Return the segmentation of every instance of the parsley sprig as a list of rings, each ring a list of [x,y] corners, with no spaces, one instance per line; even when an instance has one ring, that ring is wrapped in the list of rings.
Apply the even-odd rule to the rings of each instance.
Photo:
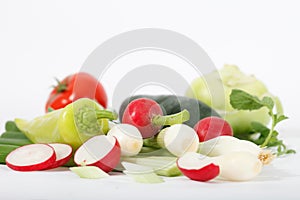
[[[233,89],[230,96],[230,103],[233,108],[239,110],[256,110],[265,107],[269,110],[268,114],[270,115],[272,121],[270,129],[264,125],[259,122],[253,121],[251,124],[252,128],[251,132],[246,139],[251,141],[262,147],[277,147],[277,156],[285,154],[296,153],[294,149],[287,149],[287,148],[283,141],[278,139],[279,133],[275,130],[275,126],[280,122],[289,118],[284,115],[278,114],[273,112],[274,108],[274,102],[272,98],[266,96],[261,99],[246,92],[242,90],[237,89]],[[253,135],[258,133],[260,135],[257,137],[253,137]]]

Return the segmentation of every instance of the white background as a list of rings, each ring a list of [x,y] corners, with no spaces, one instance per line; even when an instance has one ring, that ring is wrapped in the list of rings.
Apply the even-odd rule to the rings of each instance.
[[[147,1],[32,1],[0,0],[0,89],[1,93],[0,116],[0,127],[6,120],[18,117],[30,118],[44,113],[44,105],[53,84],[55,84],[54,77],[61,79],[66,76],[77,71],[91,52],[104,41],[123,32],[141,28],[158,28],[169,29],[183,34],[195,41],[206,51],[213,61],[217,68],[221,68],[225,63],[238,65],[245,73],[253,74],[264,82],[272,93],[280,97],[284,105],[286,114],[291,119],[283,123],[292,127],[300,118],[298,114],[299,108],[299,89],[300,81],[297,69],[300,65],[299,55],[300,37],[300,15],[298,1],[159,1],[153,0]],[[102,82],[110,94],[109,83]],[[110,79],[116,81],[115,75],[111,74]],[[144,64],[148,64],[148,61],[139,60]],[[127,62],[128,67],[133,63]]]
[[[282,124],[280,128],[291,130],[284,133],[299,134],[299,92],[300,80],[298,70],[300,63],[299,55],[300,49],[300,7],[298,1],[198,1],[189,1],[159,0],[143,1],[139,0],[117,1],[112,0],[108,1],[63,1],[59,0],[43,1],[0,0],[0,90],[1,94],[0,109],[0,125],[2,130],[5,122],[16,117],[31,118],[44,113],[44,105],[56,77],[61,79],[70,74],[78,71],[87,57],[95,48],[108,39],[123,32],[141,28],[158,28],[169,29],[183,34],[195,41],[204,48],[215,64],[217,68],[221,68],[225,63],[238,65],[245,73],[253,74],[264,82],[272,93],[280,97],[285,109],[285,114],[291,118]],[[109,94],[110,86],[109,79],[117,81],[118,75],[111,74],[103,83]],[[141,60],[135,62],[146,64],[152,61],[140,59],[144,57],[135,56]],[[132,59],[122,61],[129,66]]]

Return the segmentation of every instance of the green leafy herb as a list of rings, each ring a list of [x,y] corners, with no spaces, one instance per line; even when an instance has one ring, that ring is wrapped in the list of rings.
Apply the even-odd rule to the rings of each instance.
[[[237,89],[233,89],[230,96],[230,103],[233,108],[239,110],[256,110],[264,107],[268,108],[270,116],[272,120],[271,129],[262,124],[258,122],[252,122],[252,127],[253,131],[247,139],[252,141],[258,145],[262,147],[277,147],[277,155],[289,154],[290,153],[295,153],[295,150],[287,149],[286,145],[285,145],[282,140],[277,139],[278,133],[275,129],[275,126],[280,122],[289,118],[281,114],[277,114],[273,113],[274,103],[273,99],[269,97],[264,97],[261,99],[246,92],[242,90]],[[260,133],[257,138],[252,135],[256,133]]]

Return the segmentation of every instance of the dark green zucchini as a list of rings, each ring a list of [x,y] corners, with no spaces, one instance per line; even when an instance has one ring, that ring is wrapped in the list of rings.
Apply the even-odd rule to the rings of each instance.
[[[186,122],[183,124],[186,124],[191,127],[193,127],[199,120],[209,116],[216,116],[220,117],[220,115],[214,110],[210,107],[204,103],[198,100],[191,98],[183,96],[169,95],[135,95],[137,96],[133,96],[129,97],[123,101],[120,107],[119,112],[119,118],[121,122],[122,120],[123,114],[125,109],[130,102],[136,99],[141,98],[148,98],[153,100],[157,102],[161,107],[164,113],[164,115],[168,115],[177,113],[185,109],[189,111],[190,115],[190,119]]]

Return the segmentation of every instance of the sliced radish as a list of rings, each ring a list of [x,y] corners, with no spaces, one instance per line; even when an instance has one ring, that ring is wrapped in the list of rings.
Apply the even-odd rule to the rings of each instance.
[[[213,163],[211,159],[207,159],[206,157],[201,157],[201,155],[193,152],[189,152],[180,157],[177,161],[177,165],[180,170],[184,175],[193,180],[205,182],[213,179],[219,175],[220,171],[220,170],[219,166]]]
[[[176,124],[162,130],[158,135],[157,139],[159,144],[164,147],[171,153],[176,156],[182,156],[184,153],[189,152],[196,152],[198,149],[199,141],[198,136],[195,130],[192,128],[184,124]]]
[[[56,168],[61,166],[65,164],[69,161],[72,156],[72,147],[70,145],[59,143],[50,143],[52,144],[48,144],[54,149],[56,156],[56,160],[53,164],[49,169]]]
[[[103,170],[105,172],[109,172],[116,167],[120,160],[121,155],[121,151],[120,146],[116,138],[112,136],[100,135],[99,136],[95,136],[86,141],[83,145],[79,147],[75,153],[74,157],[74,161],[77,165],[82,166],[96,166]]]
[[[11,152],[6,158],[6,162],[7,166],[14,170],[21,171],[30,171],[43,170],[48,168],[54,163],[56,159],[56,155],[54,149],[50,146],[46,144],[29,144],[31,145],[26,145],[18,148]]]
[[[134,156],[138,154],[141,150],[143,145],[143,139],[141,134],[139,130],[134,126],[130,124],[118,124],[113,127],[110,130],[107,135],[116,137],[121,147],[121,155],[124,156]]]

